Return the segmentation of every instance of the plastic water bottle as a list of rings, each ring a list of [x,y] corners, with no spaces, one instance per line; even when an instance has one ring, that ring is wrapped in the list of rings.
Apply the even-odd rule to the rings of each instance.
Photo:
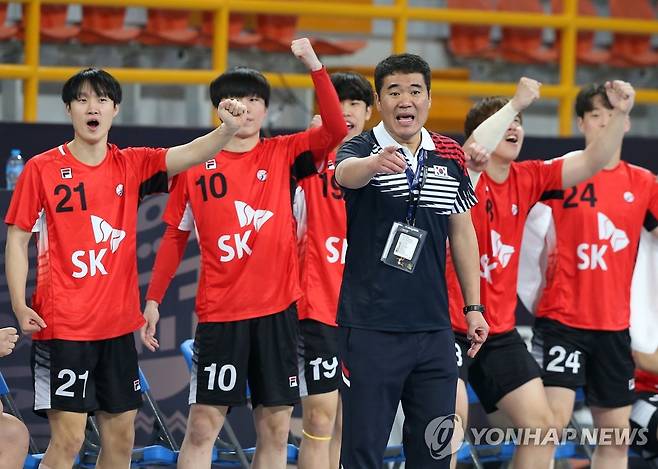
[[[12,149],[9,157],[6,164],[6,188],[9,190],[14,190],[18,178],[22,171],[24,167],[24,162],[19,149]]]

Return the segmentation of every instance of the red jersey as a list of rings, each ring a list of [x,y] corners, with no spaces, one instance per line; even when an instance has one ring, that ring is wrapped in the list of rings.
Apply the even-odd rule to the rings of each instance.
[[[47,328],[32,335],[35,340],[59,339],[81,341],[101,340],[117,337],[138,329],[143,323],[140,307],[137,272],[136,233],[138,203],[146,194],[167,191],[166,149],[138,148],[121,149],[109,144],[104,160],[98,166],[89,166],[76,159],[65,144],[29,159],[18,181],[5,221],[27,232],[37,232],[38,257],[37,282],[31,306],[46,322]]]
[[[311,319],[336,327],[338,299],[343,272],[347,247],[346,234],[346,214],[343,193],[334,176],[335,171],[334,164],[335,153],[331,153],[326,171],[301,180],[295,202],[300,214],[297,218],[300,240],[300,263],[302,296],[297,304],[299,319]]]
[[[490,334],[498,334],[510,331],[514,328],[516,320],[515,313],[517,301],[516,288],[518,273],[519,254],[526,219],[531,208],[546,192],[562,189],[562,159],[555,159],[546,161],[532,160],[511,164],[508,179],[502,183],[497,183],[484,171],[479,179],[475,191],[479,203],[470,210],[478,241],[480,257],[480,275],[481,279],[480,292],[481,303],[486,307],[485,317],[490,327]],[[454,266],[450,259],[446,276],[448,284],[451,321],[454,330],[465,333],[468,328],[462,311],[464,303]]]
[[[555,247],[549,255],[546,273],[546,284],[537,309],[537,316],[550,318],[572,327],[593,330],[623,330],[629,327],[631,282],[641,231],[644,223],[651,231],[658,216],[658,183],[655,176],[649,171],[622,161],[614,169],[601,171],[588,180],[565,191],[561,200],[553,200],[548,204],[552,209],[555,228]]]
[[[654,393],[658,394],[658,375],[637,369],[636,368],[635,377],[635,392],[647,392]]]
[[[186,171],[172,190],[164,216],[165,223],[184,231],[196,230],[201,256],[200,274],[196,300],[196,311],[200,322],[229,322],[264,316],[282,311],[301,296],[295,227],[293,220],[291,187],[293,166],[307,169],[320,159],[324,162],[329,151],[341,142],[347,131],[336,92],[324,68],[311,74],[316,88],[323,125],[300,133],[263,139],[250,151],[242,153],[222,151],[214,159]],[[147,299],[159,298],[177,265],[168,246],[161,246],[164,255],[158,254]],[[176,238],[164,237],[162,243],[171,242]]]

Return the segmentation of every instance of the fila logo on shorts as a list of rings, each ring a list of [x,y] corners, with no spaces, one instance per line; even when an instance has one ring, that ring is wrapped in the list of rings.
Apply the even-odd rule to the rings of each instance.
[[[579,259],[578,269],[583,270],[592,270],[599,269],[607,271],[607,265],[605,261],[604,256],[609,246],[614,253],[625,249],[629,244],[629,240],[627,235],[623,230],[616,228],[614,224],[604,213],[597,212],[598,226],[598,236],[600,240],[606,242],[601,244],[594,244],[582,243],[577,246],[577,255]]]
[[[491,272],[500,266],[504,268],[508,265],[515,251],[513,246],[504,244],[500,234],[494,230],[491,230],[492,251],[492,257],[485,253],[480,259],[481,269],[480,275],[488,281],[491,285],[492,281]]]

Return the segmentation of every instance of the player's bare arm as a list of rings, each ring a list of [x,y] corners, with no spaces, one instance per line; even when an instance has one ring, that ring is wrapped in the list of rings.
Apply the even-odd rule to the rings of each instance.
[[[318,58],[308,38],[301,38],[292,41],[291,48],[292,53],[311,71],[316,71],[321,69],[323,65]]]
[[[605,83],[607,97],[613,107],[609,121],[596,138],[583,151],[574,153],[564,160],[562,173],[563,181],[563,188],[571,187],[591,177],[606,166],[621,150],[622,139],[627,129],[629,115],[634,103],[635,95],[635,90],[629,83],[618,80]]]
[[[217,153],[223,149],[244,123],[246,118],[246,106],[237,100],[233,99],[228,99],[221,102],[218,106],[217,112],[222,124],[211,132],[188,143],[168,149],[166,157],[166,161],[168,176],[171,177],[191,167],[213,158]]]
[[[466,306],[480,303],[480,278],[478,246],[476,234],[472,223],[470,211],[450,215],[449,222],[449,237],[451,254]],[[474,357],[487,338],[489,327],[480,311],[471,311],[466,316],[468,327],[467,336],[471,342],[471,346],[468,352],[469,357]]]
[[[644,353],[633,350],[633,358],[638,369],[654,374],[658,374],[658,350],[651,354]]]
[[[4,357],[12,353],[15,347],[19,337],[17,331],[14,327],[6,327],[4,328],[0,328],[0,357]]]
[[[28,245],[33,233],[24,231],[15,225],[10,225],[8,228],[5,255],[6,276],[11,300],[12,308],[17,319],[21,330],[25,334],[29,334],[37,332],[46,327],[46,323],[34,310],[27,306],[25,295],[27,276],[29,266],[28,257]]]
[[[159,303],[154,300],[147,300],[145,306],[143,315],[146,323],[140,330],[140,337],[143,344],[152,352],[156,351],[159,347],[159,343],[156,337],[156,327],[160,317],[159,310]]]
[[[337,166],[335,174],[337,182],[344,187],[352,189],[358,189],[365,186],[377,174],[395,174],[404,172],[407,165],[406,161],[402,155],[396,151],[396,146],[387,146],[378,153],[364,158],[349,158],[343,161]]]
[[[486,167],[491,156],[491,152],[485,147],[474,141],[462,148],[464,152],[465,158],[467,163],[467,167],[472,186],[475,188],[477,184],[479,177]]]

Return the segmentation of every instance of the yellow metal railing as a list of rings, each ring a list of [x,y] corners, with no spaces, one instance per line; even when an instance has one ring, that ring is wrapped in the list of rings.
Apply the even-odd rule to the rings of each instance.
[[[573,103],[578,90],[575,81],[576,57],[576,37],[579,30],[599,30],[642,33],[658,33],[658,21],[646,20],[630,20],[583,16],[577,15],[577,0],[564,0],[564,13],[557,15],[448,9],[408,6],[408,0],[394,0],[392,5],[365,5],[361,3],[323,3],[319,0],[303,2],[255,0],[187,0],[183,2],[176,0],[68,0],[68,3],[78,3],[86,5],[139,6],[150,8],[162,8],[215,11],[211,70],[190,70],[108,68],[119,80],[126,82],[180,84],[206,84],[227,68],[229,12],[332,16],[338,17],[391,19],[393,23],[392,52],[397,53],[406,51],[408,21],[416,21],[534,27],[550,27],[562,30],[559,83],[542,86],[542,97],[559,100],[559,135],[567,136],[572,133]],[[62,3],[62,0],[22,0],[27,5],[25,16],[24,64],[0,64],[0,79],[19,79],[24,81],[24,121],[31,122],[36,120],[39,81],[63,81],[79,70],[74,67],[41,66],[39,54],[40,4],[45,3]],[[432,85],[433,94],[463,96],[512,95],[516,83],[435,80]],[[312,83],[308,75],[292,74],[265,74],[273,86],[311,87]],[[640,103],[658,103],[658,89],[639,89],[635,100]]]

